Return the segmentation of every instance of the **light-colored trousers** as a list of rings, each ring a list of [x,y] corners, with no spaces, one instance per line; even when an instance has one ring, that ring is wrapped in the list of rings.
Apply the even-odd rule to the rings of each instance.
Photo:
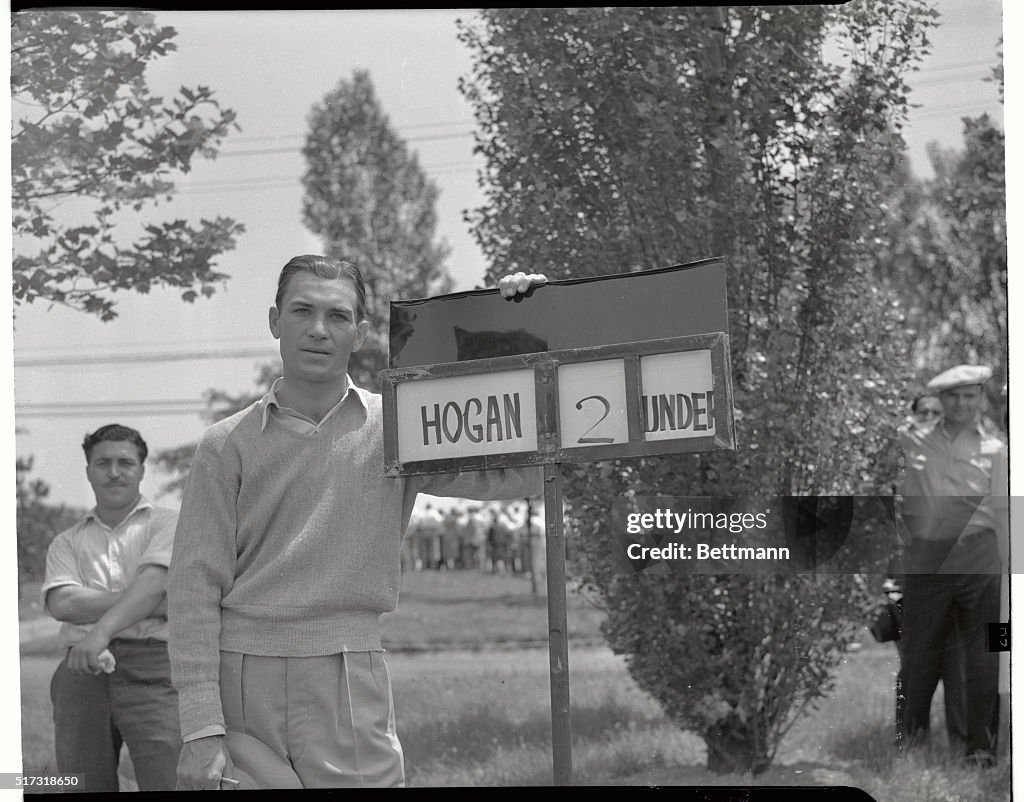
[[[397,736],[390,678],[383,652],[348,652],[318,657],[268,657],[221,652],[220,687],[226,729],[243,732],[260,740],[290,764],[305,788],[403,786],[405,781],[403,752]]]

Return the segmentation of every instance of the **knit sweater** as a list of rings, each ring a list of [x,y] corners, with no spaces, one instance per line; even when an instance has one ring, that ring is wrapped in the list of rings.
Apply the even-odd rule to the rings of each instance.
[[[265,427],[262,401],[208,428],[195,453],[183,497],[168,580],[171,670],[179,698],[183,734],[223,722],[219,691],[220,650],[256,655],[297,657],[380,649],[379,616],[396,608],[399,594],[401,544],[418,492],[482,499],[520,498],[541,492],[539,468],[400,478],[385,478],[381,396],[353,387],[334,414],[307,436],[269,417]]]

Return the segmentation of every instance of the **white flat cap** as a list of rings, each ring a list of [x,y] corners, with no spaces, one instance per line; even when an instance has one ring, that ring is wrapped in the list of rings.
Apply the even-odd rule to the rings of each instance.
[[[992,369],[986,366],[974,365],[960,365],[942,372],[928,382],[927,389],[939,392],[969,385],[979,385],[984,383],[992,377]]]

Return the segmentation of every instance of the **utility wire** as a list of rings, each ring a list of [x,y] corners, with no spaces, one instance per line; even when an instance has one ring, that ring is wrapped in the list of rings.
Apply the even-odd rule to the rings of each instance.
[[[291,147],[252,149],[234,151],[226,150],[218,152],[218,157],[231,157],[257,155],[266,155],[284,153],[298,153],[300,149],[296,146]],[[404,142],[433,141],[459,139],[475,134],[474,130],[470,130],[455,133],[420,136],[406,138]]]
[[[273,141],[284,141],[305,139],[306,134],[270,134],[272,135],[232,136],[229,140],[234,143],[251,143]],[[396,131],[412,130],[416,129],[441,128],[475,124],[475,120],[471,118],[462,118],[464,119],[435,122],[424,122],[395,126]]]
[[[912,90],[927,86],[944,86],[961,83],[972,82],[985,83],[990,76],[988,73],[982,74],[974,73],[957,78],[928,79],[916,82],[908,81],[907,83]]]
[[[84,410],[65,410],[16,412],[16,418],[44,418],[48,419],[63,418],[95,418],[169,416],[189,417],[200,416],[209,410],[205,407],[197,407],[193,409],[164,409],[158,408],[134,409],[126,407],[112,407],[107,410],[98,409]]]
[[[974,60],[974,61],[924,68],[917,71],[919,75],[936,72],[949,71],[973,67],[986,66],[994,66],[995,62],[992,60]]]
[[[985,112],[993,115],[998,111],[989,104],[977,103],[972,105],[952,105],[948,107],[940,108],[922,109],[916,113],[912,110],[909,114],[916,119],[948,116],[949,117],[959,117],[969,113]]]
[[[279,182],[263,184],[252,184],[240,186],[227,185],[220,187],[192,188],[186,188],[175,191],[177,195],[204,195],[247,191],[252,192],[258,192],[298,188],[299,179],[293,179],[286,182]]]
[[[186,348],[204,346],[221,347],[236,346],[256,346],[267,342],[266,338],[255,336],[235,336],[215,339],[206,339],[186,341],[176,341],[176,345]],[[115,342],[104,346],[113,349],[123,349],[153,346],[167,346],[167,339],[153,340],[133,340],[130,342]],[[19,353],[29,353],[54,351],[56,346],[35,346],[28,345],[15,347]],[[65,355],[67,349],[61,349],[58,353]],[[50,355],[44,353],[36,355]]]
[[[146,399],[126,401],[117,400],[82,402],[27,402],[23,404],[16,403],[15,408],[27,411],[72,409],[81,410],[96,408],[104,409],[123,406],[136,407],[145,407],[149,406],[166,407],[187,405],[192,406],[201,403],[201,399],[191,398],[183,399]]]
[[[256,184],[264,182],[293,181],[301,181],[301,176],[286,175],[282,174],[271,176],[254,176],[226,179],[215,179],[190,182],[183,185],[179,192],[185,189],[215,187],[230,185]],[[427,170],[472,167],[479,166],[479,162],[471,160],[456,160],[458,161],[441,162],[434,164],[421,165],[422,169]]]
[[[176,189],[176,195],[198,195],[247,191],[259,192],[264,190],[291,189],[297,189],[301,187],[302,178],[298,176],[292,178],[240,179],[247,183],[237,183],[227,179],[207,184],[197,183]],[[468,162],[459,166],[453,165],[441,168],[433,168],[429,170],[431,176],[446,175],[473,174],[483,165],[473,162]]]
[[[226,359],[264,357],[269,358],[277,355],[270,345],[263,347],[240,348],[217,351],[187,351],[152,353],[103,354],[83,355],[71,358],[65,356],[55,357],[32,357],[20,360],[16,358],[14,363],[15,367],[31,367],[70,366],[102,364],[147,363],[175,361],[184,361],[200,359]]]
[[[953,83],[971,80],[970,76],[962,78],[944,77],[922,81],[914,80],[919,76],[976,68],[990,69],[996,64],[991,60],[975,60],[946,65],[928,67],[918,70],[909,77],[908,82],[915,86],[929,85],[945,82]],[[269,134],[248,136],[242,135],[231,136],[227,142],[232,143],[285,142],[305,139],[306,134]],[[401,131],[451,127],[463,125],[474,125],[477,121],[472,118],[464,118],[457,120],[445,120],[434,122],[416,122],[394,126],[394,130]],[[415,141],[411,138],[405,141]]]

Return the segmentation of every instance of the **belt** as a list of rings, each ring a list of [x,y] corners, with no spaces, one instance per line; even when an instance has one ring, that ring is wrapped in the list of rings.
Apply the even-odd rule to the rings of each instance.
[[[149,637],[144,639],[136,639],[114,638],[109,642],[109,646],[114,646],[116,645],[129,647],[146,646],[160,646],[167,647],[167,642],[156,638]]]

